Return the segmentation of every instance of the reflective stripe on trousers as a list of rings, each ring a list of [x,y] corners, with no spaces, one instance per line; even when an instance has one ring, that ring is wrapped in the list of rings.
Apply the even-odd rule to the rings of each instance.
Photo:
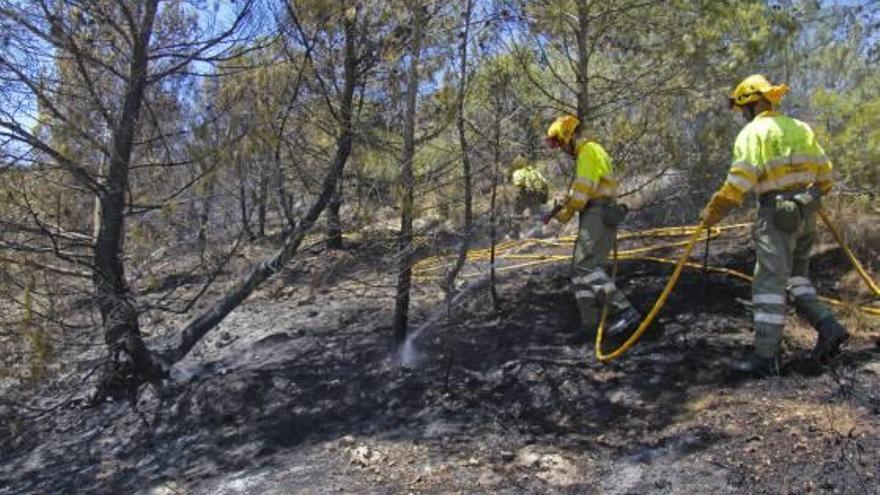
[[[572,285],[576,299],[581,300],[591,300],[599,303],[606,299],[612,302],[619,293],[614,283],[602,268],[597,268],[591,273],[584,275],[577,275],[572,278]]]
[[[805,274],[799,274],[789,279],[787,289],[790,300],[797,309],[800,314],[814,327],[822,320],[833,315],[830,311],[818,298],[817,291]]]
[[[800,314],[814,326],[831,312],[818,300],[814,288],[807,277],[810,253],[816,237],[815,213],[811,212],[805,215],[795,232],[782,232],[773,223],[773,206],[764,206],[759,209],[752,233],[757,258],[752,287],[754,310],[755,344],[756,351],[763,356],[770,356],[778,352],[783,333],[786,309],[786,293]]]
[[[754,287],[752,300],[754,308],[755,347],[761,355],[770,356],[774,354],[778,348],[782,337],[785,320],[786,306],[784,290],[778,293],[766,292],[757,293]]]

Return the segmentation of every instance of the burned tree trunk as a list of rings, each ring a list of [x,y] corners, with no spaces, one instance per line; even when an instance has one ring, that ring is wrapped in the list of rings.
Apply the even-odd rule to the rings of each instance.
[[[213,203],[216,185],[216,175],[213,173],[207,173],[204,190],[200,207],[198,211],[198,231],[197,238],[200,245],[200,249],[204,250],[206,246],[207,240],[208,230]]]
[[[144,5],[143,20],[138,36],[133,39],[133,46],[122,109],[112,135],[111,154],[104,186],[97,195],[100,203],[99,223],[94,250],[94,265],[93,280],[106,343],[109,348],[113,365],[113,379],[133,377],[150,378],[156,376],[160,369],[143,342],[139,328],[138,313],[125,280],[125,274],[122,253],[125,231],[125,216],[126,196],[128,189],[131,157],[146,86],[148,65],[148,53],[153,24],[157,13],[158,0],[147,0]]]
[[[446,275],[444,286],[446,293],[447,301],[451,301],[454,290],[455,281],[466,260],[473,232],[472,194],[471,169],[468,141],[465,131],[465,101],[468,85],[468,75],[467,68],[469,35],[472,6],[472,0],[467,0],[463,17],[464,23],[460,48],[460,84],[457,104],[458,108],[457,128],[462,156],[462,169],[464,192],[464,234],[455,263]]]
[[[263,239],[266,235],[267,209],[269,180],[265,164],[260,164],[259,183],[256,196],[257,214],[257,236]]]
[[[415,119],[419,78],[419,64],[421,51],[423,12],[419,1],[413,8],[413,33],[411,41],[409,67],[407,77],[407,90],[403,137],[404,141],[401,163],[400,183],[401,199],[401,218],[397,249],[398,269],[393,327],[394,336],[398,346],[406,340],[408,323],[412,270],[411,266],[413,233],[414,205],[413,191],[414,187],[413,168],[413,161],[415,153]]]
[[[586,122],[589,110],[589,72],[590,50],[588,33],[590,17],[590,4],[586,1],[581,1],[577,3],[577,12],[578,28],[576,34],[578,54],[576,79],[577,83],[577,118],[582,122]]]
[[[248,209],[247,195],[247,190],[245,180],[245,174],[241,172],[239,182],[238,198],[239,200],[239,211],[241,219],[243,233],[244,232],[250,241],[256,240],[256,236],[253,231],[250,224],[250,213]]]
[[[496,314],[500,312],[500,301],[497,289],[496,280],[496,267],[497,221],[497,193],[501,155],[500,141],[501,127],[501,121],[500,105],[496,105],[496,111],[494,112],[493,139],[493,163],[492,184],[490,204],[491,217],[490,246],[490,292],[493,306],[493,310]],[[498,97],[497,95],[493,98],[497,101]]]
[[[125,243],[127,215],[139,210],[137,196],[150,197],[132,183],[136,168],[159,166],[153,144],[163,140],[167,156],[173,155],[159,122],[141,123],[151,88],[156,88],[162,80],[181,73],[196,59],[203,61],[217,60],[222,50],[216,47],[240,30],[256,1],[241,1],[238,14],[227,30],[206,39],[186,40],[183,34],[172,42],[164,37],[179,34],[159,18],[176,7],[160,8],[161,0],[113,2],[4,2],[0,14],[4,26],[15,24],[22,29],[15,32],[22,46],[33,46],[37,53],[51,48],[60,78],[45,78],[46,70],[55,70],[41,60],[36,65],[26,57],[0,58],[4,75],[29,92],[25,100],[35,102],[40,108],[40,127],[32,129],[29,114],[14,115],[4,110],[0,133],[41,155],[41,159],[69,173],[81,189],[95,195],[93,235],[78,240],[72,252],[54,243],[59,234],[43,227],[37,211],[33,216],[42,236],[53,243],[52,253],[67,263],[87,267],[109,357],[94,399],[135,391],[140,383],[164,375],[163,366],[145,345],[140,331],[139,312],[143,309],[127,282]],[[103,169],[96,175],[90,165],[100,153]],[[162,38],[166,51],[152,52],[156,38]],[[79,276],[83,271],[63,269],[63,273]],[[192,182],[176,192],[182,193]]]
[[[331,249],[343,249],[341,222],[340,217],[340,211],[342,203],[343,186],[344,180],[340,180],[333,196],[327,209],[327,231],[326,238],[327,246]]]
[[[278,132],[278,141],[276,144],[274,152],[275,188],[279,211],[282,213],[285,220],[285,225],[281,230],[286,234],[292,231],[295,227],[297,223],[292,208],[292,197],[288,195],[285,186],[285,175],[281,155],[281,150],[285,125],[289,111],[285,114]]]

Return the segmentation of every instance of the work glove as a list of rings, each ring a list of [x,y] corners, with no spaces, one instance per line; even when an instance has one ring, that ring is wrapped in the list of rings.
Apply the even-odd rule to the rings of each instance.
[[[570,208],[566,206],[567,207],[561,207],[558,212],[555,213],[554,218],[562,224],[566,224],[574,215],[575,211]]]
[[[706,227],[710,227],[720,222],[736,204],[735,202],[717,193],[715,193],[709,202],[701,213],[700,218]]]
[[[563,205],[558,202],[558,200],[554,200],[554,206],[550,211],[546,212],[541,216],[541,220],[544,225],[546,225],[563,209]]]

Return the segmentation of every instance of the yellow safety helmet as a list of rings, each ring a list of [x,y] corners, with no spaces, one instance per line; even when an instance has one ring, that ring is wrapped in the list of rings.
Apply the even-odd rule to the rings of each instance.
[[[783,96],[789,91],[789,87],[785,84],[773,85],[761,74],[756,74],[748,77],[738,84],[729,97],[729,105],[731,109],[738,110],[743,106],[757,101],[762,97],[766,99],[774,106],[779,105]]]
[[[576,130],[580,122],[576,117],[570,115],[566,115],[558,118],[551,124],[547,131],[546,139],[556,139],[560,144],[564,145],[569,143],[573,137]]]

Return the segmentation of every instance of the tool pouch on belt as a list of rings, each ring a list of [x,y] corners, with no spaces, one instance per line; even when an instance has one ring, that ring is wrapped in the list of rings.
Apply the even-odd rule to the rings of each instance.
[[[797,230],[802,220],[802,213],[798,204],[792,199],[780,195],[775,198],[775,202],[773,206],[773,221],[776,228],[782,232],[793,232]]]
[[[628,207],[624,204],[611,202],[602,205],[602,210],[601,217],[604,224],[612,228],[616,228],[619,224],[623,222],[628,212]]]
[[[802,192],[794,194],[791,199],[798,204],[803,217],[806,219],[817,212],[820,206],[822,194],[820,189],[816,185]]]

